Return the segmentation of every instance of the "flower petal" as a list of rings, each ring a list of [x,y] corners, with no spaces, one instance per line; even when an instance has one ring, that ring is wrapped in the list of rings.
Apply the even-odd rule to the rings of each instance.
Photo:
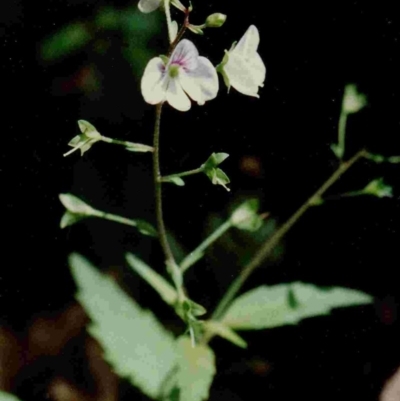
[[[170,105],[180,111],[186,111],[190,109],[191,103],[189,99],[183,90],[180,84],[176,78],[174,79],[169,79],[168,84],[166,95],[166,99]]]
[[[252,57],[257,51],[260,40],[258,29],[252,24],[247,30],[236,46],[231,53],[239,54],[243,57],[247,58],[248,57]]]
[[[140,0],[138,6],[139,10],[144,13],[149,13],[155,10],[160,6],[161,2],[161,0]]]
[[[217,73],[211,62],[206,57],[198,57],[198,65],[196,69],[192,71],[186,71],[182,69],[179,74],[179,81],[186,93],[195,101],[200,105],[203,105],[207,101],[215,98],[218,92],[219,84]]]
[[[146,102],[150,104],[157,104],[165,100],[165,96],[168,83],[168,75],[164,73],[165,69],[165,65],[161,58],[157,57],[150,60],[145,69],[141,82],[141,88],[142,94]]]
[[[199,54],[197,49],[193,43],[187,39],[183,39],[183,40],[179,42],[171,56],[170,60],[170,64],[177,64],[183,67],[187,71],[191,71],[197,68]]]
[[[230,85],[243,94],[250,96],[258,97],[258,91],[259,87],[263,83],[255,79],[261,76],[253,75],[254,71],[249,63],[248,63],[243,59],[235,54],[230,54],[229,59],[227,63],[224,67],[224,71],[228,76]]]

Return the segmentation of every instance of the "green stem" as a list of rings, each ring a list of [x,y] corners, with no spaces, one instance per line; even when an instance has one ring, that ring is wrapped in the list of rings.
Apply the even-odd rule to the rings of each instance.
[[[151,152],[155,149],[151,146],[138,143],[134,143],[132,142],[115,139],[103,136],[102,135],[101,140],[105,142],[118,145],[121,145],[127,148],[133,148],[137,147],[137,148],[142,150],[143,151],[147,151]]]
[[[196,248],[184,258],[180,264],[180,268],[183,273],[197,261],[201,258],[205,250],[213,243],[225,233],[228,229],[232,227],[232,223],[231,220],[228,220],[219,227]]]
[[[353,164],[366,155],[365,150],[361,150],[347,162],[342,162],[338,168],[312,196],[285,222],[261,247],[251,260],[244,268],[240,274],[231,285],[217,306],[211,318],[213,320],[221,319],[227,308],[233,300],[247,279],[253,272],[265,259],[271,252],[283,237],[315,202],[316,199],[320,199],[323,195]]]
[[[344,156],[345,150],[345,138],[346,132],[347,114],[343,110],[340,115],[339,121],[338,132],[338,145],[341,153],[340,154],[340,160],[342,160]]]
[[[163,250],[167,265],[170,264],[175,265],[176,263],[169,244],[163,217],[162,196],[162,190],[159,155],[159,147],[160,127],[162,108],[163,102],[156,105],[156,118],[154,131],[153,144],[154,151],[153,154],[153,178],[155,190],[156,216],[159,235],[161,246]]]
[[[134,227],[137,227],[137,222],[134,220],[129,219],[124,217],[108,213],[96,210],[93,214],[95,216],[111,221],[117,222],[126,225]]]
[[[164,0],[165,16],[166,14],[167,27],[168,31],[169,43],[171,44],[173,43],[172,34],[172,21],[170,7],[170,0]]]
[[[199,168],[183,172],[161,177],[161,181],[164,182],[168,182],[170,178],[179,177],[181,177],[193,175],[200,173],[201,173],[205,170],[201,167]]]

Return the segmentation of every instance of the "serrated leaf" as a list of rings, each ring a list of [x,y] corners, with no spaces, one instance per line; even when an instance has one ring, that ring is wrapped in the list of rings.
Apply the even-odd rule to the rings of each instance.
[[[174,176],[164,177],[163,180],[165,182],[169,182],[174,184],[178,186],[184,186],[185,184],[184,180],[182,178]]]
[[[85,259],[81,255],[73,254],[69,259],[72,273],[78,287],[77,299],[84,307],[92,322],[89,327],[89,331],[100,343],[104,350],[104,357],[113,367],[117,374],[128,378],[147,395],[153,398],[157,397],[162,383],[177,361],[175,339],[160,323],[151,312],[144,310],[120,288],[113,279],[99,272]]]
[[[218,321],[205,321],[204,324],[207,331],[214,335],[218,335],[221,337],[242,348],[247,348],[247,344],[245,340],[239,336],[236,332],[231,329],[230,327],[223,323]]]
[[[179,401],[200,401],[208,399],[209,394],[209,390],[216,372],[215,361],[215,355],[211,348],[202,344],[198,344],[193,348],[189,337],[183,336],[177,339],[177,370],[175,378],[177,387],[179,388]]]
[[[160,275],[136,256],[131,253],[126,254],[126,259],[129,264],[134,271],[138,274],[150,285],[158,292],[161,297],[167,304],[172,305],[175,303],[178,297],[177,293],[175,289],[165,278]]]
[[[276,327],[291,324],[297,324],[301,319],[317,316],[329,314],[332,308],[353,306],[371,303],[374,298],[360,291],[338,287],[333,287],[328,290],[323,290],[311,284],[297,282],[287,284],[281,284],[273,286],[262,286],[248,292],[240,296],[234,301],[223,319],[223,323],[234,329],[241,330],[263,329]],[[291,295],[296,301],[296,307],[288,301],[288,290],[292,291]]]
[[[17,397],[13,394],[0,390],[0,401],[20,401],[18,397]]]

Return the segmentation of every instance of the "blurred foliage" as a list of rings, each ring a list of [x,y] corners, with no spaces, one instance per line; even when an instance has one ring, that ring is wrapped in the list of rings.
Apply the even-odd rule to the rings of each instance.
[[[0,401],[19,401],[19,399],[15,396],[12,394],[4,392],[0,390]]]
[[[135,75],[140,75],[149,59],[154,55],[148,45],[149,41],[159,32],[161,25],[160,13],[153,13],[146,15],[140,13],[136,5],[122,9],[118,9],[110,6],[99,9],[91,19],[74,21],[64,26],[43,40],[40,46],[40,59],[47,63],[54,63],[83,51],[88,53],[94,52],[105,57],[112,47],[116,37],[120,37],[125,45],[121,49],[123,56],[130,65]]]

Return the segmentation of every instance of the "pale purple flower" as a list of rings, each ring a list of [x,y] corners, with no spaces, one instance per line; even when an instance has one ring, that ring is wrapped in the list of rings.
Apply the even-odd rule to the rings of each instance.
[[[207,101],[215,98],[219,88],[219,84],[217,74],[215,68],[207,58],[200,56],[195,46],[191,41],[184,38],[176,47],[169,59],[158,57],[152,59],[147,65],[142,78],[141,85],[141,91],[146,102],[154,105],[166,101],[173,107],[181,111],[186,111],[190,109],[191,105],[189,97],[200,105],[202,105]]]

